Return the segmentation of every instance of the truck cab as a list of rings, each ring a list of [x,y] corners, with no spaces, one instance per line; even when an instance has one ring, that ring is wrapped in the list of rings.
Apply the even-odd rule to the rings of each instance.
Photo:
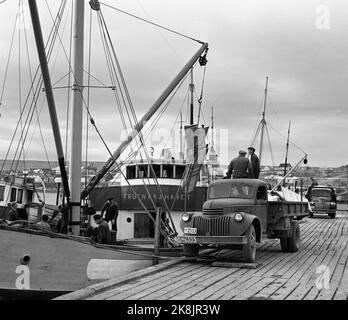
[[[204,247],[212,247],[238,249],[242,250],[243,260],[250,262],[255,261],[256,251],[256,245],[264,237],[281,239],[281,246],[284,251],[298,251],[300,239],[299,224],[294,219],[308,214],[308,203],[283,201],[278,202],[268,201],[268,192],[266,183],[258,179],[222,179],[211,182],[207,191],[207,200],[203,205],[201,213],[186,213],[182,215],[180,226],[184,235],[179,240],[184,245],[184,254],[188,256],[194,256],[198,254],[199,250]]]

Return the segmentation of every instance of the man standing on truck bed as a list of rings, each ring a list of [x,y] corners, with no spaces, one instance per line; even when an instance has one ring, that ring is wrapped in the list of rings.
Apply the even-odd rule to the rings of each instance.
[[[248,150],[248,154],[250,155],[250,159],[252,170],[252,178],[257,179],[259,178],[260,170],[260,162],[258,157],[255,153],[255,148],[251,147],[249,147]]]
[[[234,180],[235,179],[242,178],[247,178],[252,177],[252,169],[251,164],[248,158],[245,157],[247,152],[243,150],[239,150],[239,156],[235,158],[230,162],[226,178],[230,179],[232,175]]]

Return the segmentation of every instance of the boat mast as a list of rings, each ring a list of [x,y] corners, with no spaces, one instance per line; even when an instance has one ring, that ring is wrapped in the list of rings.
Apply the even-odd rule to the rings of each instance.
[[[286,176],[287,170],[287,162],[288,154],[289,144],[290,128],[291,123],[289,120],[288,132],[287,139],[286,148],[286,152],[284,166],[284,176]]]
[[[183,122],[182,115],[182,111],[180,111],[180,130],[179,128],[180,136],[180,146],[179,159],[184,159],[183,146],[183,125],[182,127]]]
[[[70,199],[70,194],[67,175],[65,168],[65,161],[59,126],[56,110],[55,103],[49,71],[45,49],[40,21],[37,7],[36,0],[28,0],[28,1],[35,38],[38,54],[45,90],[52,128],[54,136],[55,143],[59,166],[61,174],[63,184],[64,194],[69,205]]]
[[[189,86],[190,88],[190,125],[193,125],[194,121],[194,91],[193,74],[193,67],[191,67],[190,74],[191,81]]]
[[[264,102],[264,106],[262,115],[261,126],[260,146],[259,151],[259,158],[261,164],[262,153],[263,145],[264,131],[266,124],[265,116],[267,99],[268,81],[268,77],[267,75],[266,80]]]
[[[84,49],[84,13],[85,5],[84,0],[74,0],[74,7],[73,32],[73,50],[74,54],[72,66],[73,81],[72,92],[72,104],[71,111],[70,142],[69,181],[71,192],[71,218],[70,224],[72,227],[72,233],[75,235],[79,235],[80,231],[80,213],[81,199],[80,195],[81,185],[81,172],[82,150],[82,127],[83,105],[83,71]]]
[[[210,181],[213,181],[214,179],[214,165],[216,165],[216,153],[214,147],[214,110],[212,105],[211,110],[211,145],[209,158],[211,167],[211,177]]]
[[[198,59],[200,58],[202,54],[208,50],[208,44],[204,42],[198,50],[191,58],[182,69],[171,82],[160,96],[154,103],[152,106],[138,122],[135,126],[133,130],[130,134],[119,146],[114,152],[113,154],[107,161],[101,170],[91,179],[86,187],[82,190],[81,195],[81,199],[84,199],[99,182],[111,168],[115,162],[120,156],[123,150],[127,147],[143,128],[146,123],[155,113],[158,109],[168,97],[171,93],[190,70]]]
[[[214,110],[212,105],[211,110],[211,149],[215,154],[214,145]]]

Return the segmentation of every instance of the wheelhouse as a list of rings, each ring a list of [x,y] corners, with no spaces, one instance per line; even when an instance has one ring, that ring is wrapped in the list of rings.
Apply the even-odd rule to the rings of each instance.
[[[11,203],[16,202],[19,209],[23,209],[34,200],[34,189],[33,185],[34,179],[29,177],[21,177],[10,175],[2,175],[0,178],[0,218],[7,218],[8,208],[8,204]]]

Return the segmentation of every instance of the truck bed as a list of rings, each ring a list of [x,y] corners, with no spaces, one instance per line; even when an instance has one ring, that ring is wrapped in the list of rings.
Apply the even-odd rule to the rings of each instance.
[[[294,201],[286,201],[280,202],[268,201],[268,208],[267,219],[268,223],[276,223],[280,218],[289,217],[303,217],[308,215],[309,213],[308,202]]]

